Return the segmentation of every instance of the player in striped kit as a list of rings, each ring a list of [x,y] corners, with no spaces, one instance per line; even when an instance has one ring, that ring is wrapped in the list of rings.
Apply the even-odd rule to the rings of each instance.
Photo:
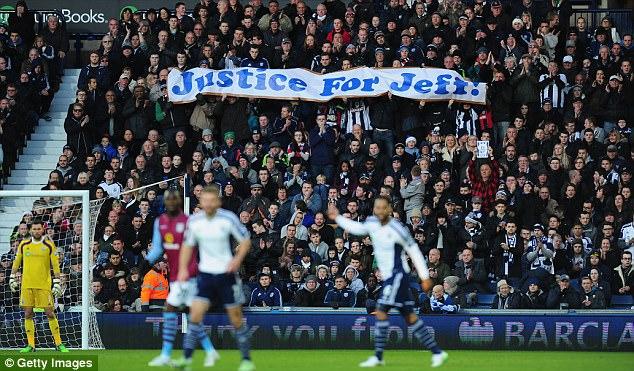
[[[169,366],[171,362],[171,356],[173,345],[178,329],[178,311],[183,307],[189,307],[196,292],[197,259],[192,259],[187,269],[190,280],[185,282],[175,281],[178,274],[180,249],[183,241],[188,217],[183,213],[182,198],[177,191],[167,190],[164,196],[166,212],[155,220],[152,244],[152,248],[146,258],[151,266],[165,254],[167,254],[170,274],[170,290],[163,315],[163,342],[161,354],[150,361],[147,366],[156,367]],[[206,353],[204,365],[209,368],[214,365],[219,356],[207,334],[201,330],[198,339]]]
[[[330,204],[328,215],[331,220],[335,220],[338,225],[354,235],[369,235],[373,242],[375,259],[383,280],[383,290],[376,309],[375,338],[375,354],[358,365],[365,368],[385,365],[383,358],[384,349],[387,339],[389,324],[388,313],[391,308],[397,308],[408,325],[412,326],[413,335],[428,349],[432,350],[431,367],[440,367],[448,357],[447,353],[442,351],[419,317],[414,312],[414,303],[409,288],[409,276],[410,270],[407,260],[408,254],[417,272],[423,280],[423,288],[426,292],[431,289],[432,283],[426,263],[415,240],[411,236],[408,230],[399,222],[391,217],[392,213],[391,203],[389,199],[381,196],[375,199],[373,211],[374,216],[368,217],[364,223],[357,222],[339,215],[337,208]]]

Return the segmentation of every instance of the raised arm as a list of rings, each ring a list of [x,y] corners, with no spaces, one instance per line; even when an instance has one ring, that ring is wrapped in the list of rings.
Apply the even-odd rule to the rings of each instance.
[[[163,250],[162,239],[160,234],[159,225],[159,217],[154,222],[153,230],[152,247],[145,259],[152,265],[163,255]]]

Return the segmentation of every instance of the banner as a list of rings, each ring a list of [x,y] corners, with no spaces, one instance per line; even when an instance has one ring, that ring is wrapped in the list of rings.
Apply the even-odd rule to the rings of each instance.
[[[173,69],[168,76],[168,91],[170,102],[179,103],[193,102],[198,93],[255,98],[290,100],[301,100],[323,102],[336,98],[373,97],[390,92],[394,95],[417,100],[438,101],[454,100],[484,105],[486,96],[486,84],[466,81],[461,75],[451,70],[431,68],[393,68],[379,69],[363,67],[344,71],[338,71],[322,75],[303,69],[267,69],[241,68],[221,70],[214,70],[202,68],[195,68],[183,72]]]
[[[498,315],[484,314],[429,315],[422,319],[444,349],[596,350],[623,351],[634,351],[634,318],[628,310],[618,314],[575,313],[567,314],[546,314],[542,312],[516,314],[511,312]],[[330,312],[246,312],[247,323],[255,349],[373,349],[374,318],[360,313],[352,313],[339,310]],[[103,342],[106,348],[131,349],[160,349],[162,313],[96,313]],[[210,314],[205,317],[205,328],[218,348],[234,348],[235,342],[231,326],[225,314]],[[419,349],[420,345],[399,315],[391,315],[389,333],[389,349]],[[182,341],[182,335],[178,335],[178,347]]]

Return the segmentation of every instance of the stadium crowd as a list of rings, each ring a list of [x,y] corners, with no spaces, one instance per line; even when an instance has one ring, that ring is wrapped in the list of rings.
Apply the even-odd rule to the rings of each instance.
[[[622,34],[608,16],[593,30],[582,17],[573,20],[570,0],[459,1],[406,1],[327,0],[311,9],[301,0],[282,6],[276,1],[202,0],[191,10],[179,1],[173,8],[149,9],[144,15],[124,8],[119,19],[110,19],[98,49],[90,52],[88,64],[81,69],[76,102],[70,105],[64,125],[68,138],[45,189],[90,189],[92,199],[105,199],[91,248],[96,261],[92,289],[97,307],[109,311],[159,309],[167,294],[165,261],[148,268],[143,257],[151,246],[153,220],[163,212],[162,193],[167,188],[183,189],[185,172],[191,184],[191,212],[197,210],[197,197],[207,184],[221,187],[223,207],[236,213],[251,233],[253,245],[240,274],[249,289],[245,305],[258,307],[275,306],[372,307],[381,291],[381,274],[374,268],[372,240],[334,228],[325,213],[332,204],[345,216],[361,221],[371,214],[375,195],[390,197],[394,216],[407,225],[428,261],[435,289],[419,296],[419,285],[412,279],[422,313],[446,313],[477,305],[477,294],[495,293],[492,308],[609,308],[612,297],[634,295],[633,150],[634,88],[632,34]],[[198,95],[195,103],[175,105],[168,101],[166,81],[169,71],[193,68],[229,69],[241,66],[264,68],[306,68],[321,74],[360,66],[450,68],[470,80],[487,83],[487,105],[404,99],[390,94],[370,99],[336,99],[322,103]],[[32,14],[21,0],[7,25],[0,25],[0,123],[5,167],[14,164],[18,136],[23,139],[40,118],[50,119],[46,111],[62,75],[69,37],[53,15],[40,35],[32,33]],[[45,217],[49,234],[62,250],[65,281],[77,280],[81,271],[81,224],[64,205],[55,204],[42,215],[28,212],[12,238],[12,249],[26,235],[32,217]],[[2,301],[5,310],[18,305],[4,286]],[[488,158],[477,157],[477,141],[488,141]],[[11,265],[13,250],[1,257],[4,270]],[[0,270],[0,284],[6,286],[6,276]],[[62,297],[72,303],[78,297]]]

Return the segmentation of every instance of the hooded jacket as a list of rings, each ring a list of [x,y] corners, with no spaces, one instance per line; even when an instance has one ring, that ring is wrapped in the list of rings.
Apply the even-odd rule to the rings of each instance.
[[[298,225],[296,227],[296,239],[306,241],[308,240],[308,230],[303,224],[304,217],[302,217],[302,219]],[[287,228],[288,224],[281,228],[281,231],[280,238],[283,238],[287,236]],[[298,212],[296,210],[292,215],[289,221],[289,224],[293,223]],[[305,212],[304,215],[305,217]]]
[[[354,270],[354,275],[352,279],[349,284],[349,289],[353,291],[355,295],[361,290],[365,287],[362,280],[357,277],[359,277],[359,273],[356,268],[350,265],[349,265],[345,268],[344,273],[344,277],[346,272],[350,269]]]

